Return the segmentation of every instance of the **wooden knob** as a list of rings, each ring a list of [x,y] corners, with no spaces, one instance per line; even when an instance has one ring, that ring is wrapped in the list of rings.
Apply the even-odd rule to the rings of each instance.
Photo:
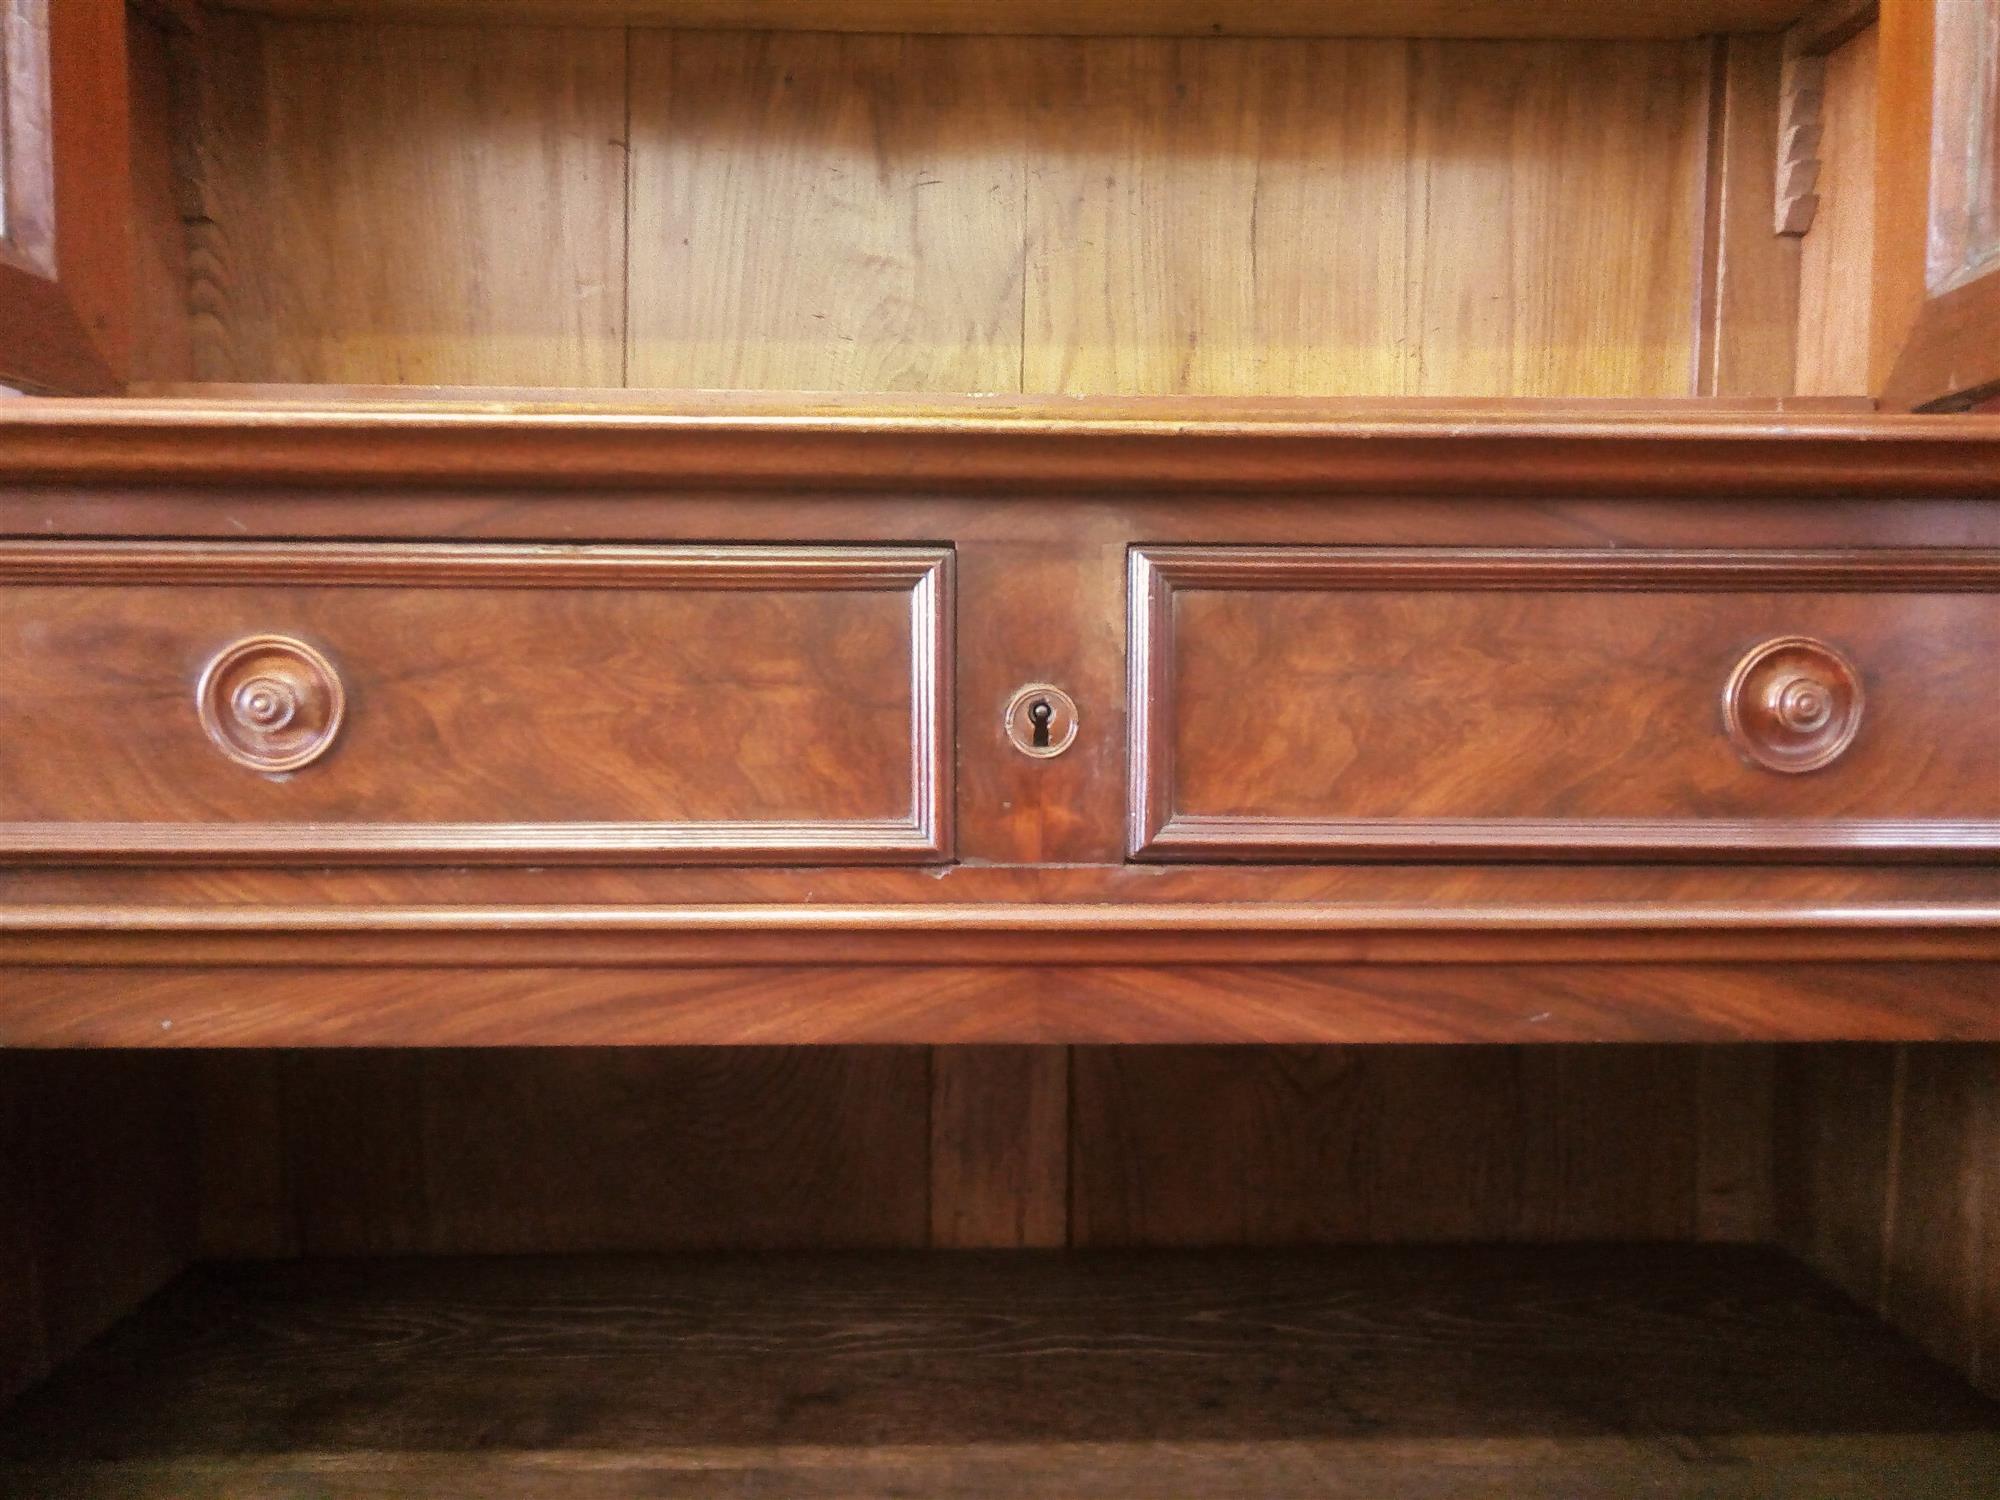
[[[1830,764],[1844,752],[1859,729],[1864,700],[1860,676],[1850,661],[1829,645],[1806,637],[1794,636],[1769,640],[1746,654],[1734,668],[1723,696],[1725,723],[1732,740],[1747,757],[1767,769],[1787,773],[1809,772]]]
[[[299,640],[277,635],[257,635],[240,640],[221,651],[205,667],[197,687],[197,707],[204,730],[221,751],[235,762],[267,774],[298,770],[321,757],[333,745],[345,711],[344,689],[334,668],[321,653]]]

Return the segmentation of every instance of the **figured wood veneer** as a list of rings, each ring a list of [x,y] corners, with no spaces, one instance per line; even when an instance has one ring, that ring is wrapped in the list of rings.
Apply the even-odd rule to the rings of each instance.
[[[1134,549],[1130,574],[1131,853],[1146,859],[1983,858],[2000,851],[2000,643],[2000,550],[1957,549],[1824,552],[1182,547]],[[1792,659],[1820,664],[1819,720],[1792,742],[1738,695],[1746,648],[1797,624],[1846,641],[1863,668],[1816,640],[1793,648]],[[1819,778],[1775,778],[1737,762],[1732,736],[1759,768],[1827,766],[1858,730],[1862,676],[1881,699],[1864,740]]]
[[[0,853],[15,861],[650,860],[938,859],[948,851],[949,552],[935,548],[524,547],[441,544],[0,542],[0,629],[9,641],[0,694],[21,727],[0,754],[7,771]]]

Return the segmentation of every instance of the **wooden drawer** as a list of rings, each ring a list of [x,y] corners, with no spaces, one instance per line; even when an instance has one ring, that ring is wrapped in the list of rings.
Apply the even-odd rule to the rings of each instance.
[[[934,861],[948,855],[949,551],[933,548],[689,547],[282,543],[3,542],[0,554],[0,857],[70,861],[637,862]]]
[[[1130,555],[1131,853],[1141,859],[1976,858],[2000,849],[2000,551],[1961,549],[1856,552],[1538,551],[1467,549],[1153,547]]]

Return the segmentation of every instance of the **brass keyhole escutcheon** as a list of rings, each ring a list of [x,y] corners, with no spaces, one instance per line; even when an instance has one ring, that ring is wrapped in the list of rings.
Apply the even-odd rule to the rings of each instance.
[[[1020,688],[1009,701],[1003,719],[1004,733],[1019,751],[1034,758],[1046,759],[1061,755],[1074,742],[1078,729],[1078,712],[1074,701],[1060,689],[1045,683],[1031,683]]]

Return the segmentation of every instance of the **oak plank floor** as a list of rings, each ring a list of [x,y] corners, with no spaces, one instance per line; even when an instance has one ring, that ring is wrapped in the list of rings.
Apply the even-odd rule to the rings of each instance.
[[[2000,1488],[2000,1408],[1781,1254],[1744,1248],[1572,1246],[1118,1254],[885,1254],[291,1262],[198,1267],[0,1417],[0,1494],[58,1500],[253,1497],[519,1497],[1204,1496],[1976,1496]]]

